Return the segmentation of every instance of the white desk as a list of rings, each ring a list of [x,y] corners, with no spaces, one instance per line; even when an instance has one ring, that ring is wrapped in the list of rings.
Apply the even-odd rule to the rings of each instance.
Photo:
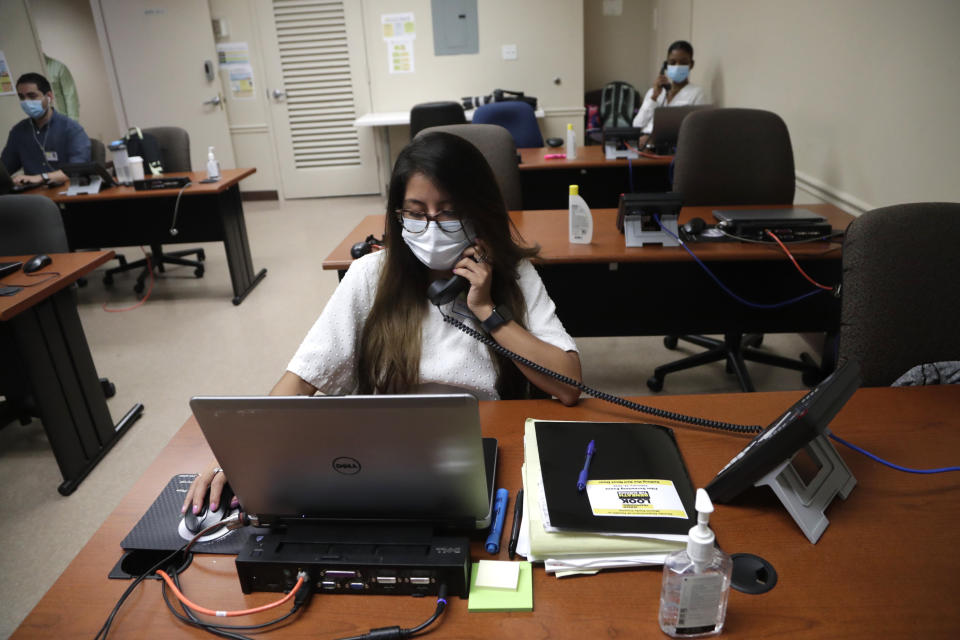
[[[389,132],[388,128],[392,126],[410,126],[410,111],[374,112],[365,114],[355,119],[353,123],[355,127],[371,127],[379,130],[383,154],[387,161],[381,164],[380,173],[381,194],[385,194],[389,179],[390,169],[392,165],[392,158]],[[471,123],[475,109],[465,111],[466,121]],[[537,118],[543,118],[545,114],[544,110],[539,108],[534,111]]]
[[[398,112],[380,112],[368,113],[355,119],[354,124],[355,127],[383,127],[401,125],[409,125],[410,121],[410,110]],[[465,117],[468,122],[472,121],[473,116],[475,109],[465,111]],[[536,109],[535,114],[537,118],[542,118],[546,115],[543,109]]]

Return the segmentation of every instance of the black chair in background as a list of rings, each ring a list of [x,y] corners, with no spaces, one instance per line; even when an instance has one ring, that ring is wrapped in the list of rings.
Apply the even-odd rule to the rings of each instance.
[[[683,206],[789,205],[793,203],[795,184],[794,162],[789,132],[783,120],[772,112],[752,109],[724,108],[699,110],[686,116],[681,125],[675,161],[673,191],[683,194]],[[745,335],[731,330],[720,340],[698,335],[667,335],[663,344],[669,349],[676,349],[679,339],[703,347],[708,350],[658,367],[646,383],[652,391],[661,391],[666,374],[726,359],[728,372],[735,373],[743,391],[755,391],[744,360],[801,371],[806,383],[816,383],[820,374],[817,364],[804,353],[798,361],[758,350],[763,335]]]
[[[888,386],[914,366],[943,361],[960,361],[960,277],[960,256],[955,242],[960,235],[960,203],[918,203],[892,206],[869,211],[852,222],[846,230],[842,254],[841,323],[839,342],[839,362],[851,359],[859,362],[864,386]]]
[[[417,104],[412,107],[410,114],[410,139],[414,137],[423,129],[435,126],[467,123],[463,107],[460,103],[449,101],[442,101]]]
[[[134,289],[138,293],[142,293],[145,287],[145,281],[150,275],[149,266],[161,272],[165,271],[164,264],[171,264],[194,267],[194,274],[198,279],[204,275],[205,268],[203,262],[205,258],[204,249],[200,248],[164,252],[160,243],[150,243],[151,251],[147,258],[131,262],[127,262],[120,257],[120,266],[108,270],[103,279],[104,284],[112,285],[114,274],[140,268]],[[154,136],[158,144],[164,173],[185,172],[192,171],[189,136],[186,130],[179,127],[156,127],[142,129],[142,134]],[[192,255],[196,255],[196,260],[186,259]]]
[[[5,195],[0,198],[0,255],[17,255],[66,253],[70,250],[59,207],[48,197],[34,195]],[[26,380],[22,376],[13,374],[25,370],[17,361],[21,356],[10,335],[0,327],[0,351],[3,355],[3,364],[0,368],[0,393],[5,399],[0,405],[0,428],[15,419],[25,425],[38,415],[38,409]],[[101,377],[100,381],[105,397],[113,397],[116,387],[107,379]]]
[[[99,140],[95,138],[90,138],[91,148],[91,161],[99,164],[106,167],[106,150],[104,144]]]
[[[484,156],[493,171],[508,211],[522,209],[522,198],[517,150],[514,138],[510,132],[502,126],[490,124],[460,124],[431,127],[420,132],[441,131],[462,137],[474,145]]]

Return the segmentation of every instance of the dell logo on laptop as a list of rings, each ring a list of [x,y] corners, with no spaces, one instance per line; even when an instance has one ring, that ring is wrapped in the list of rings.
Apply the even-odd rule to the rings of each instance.
[[[332,463],[335,471],[345,475],[353,475],[357,473],[361,470],[361,465],[356,459],[348,457],[337,457]]]

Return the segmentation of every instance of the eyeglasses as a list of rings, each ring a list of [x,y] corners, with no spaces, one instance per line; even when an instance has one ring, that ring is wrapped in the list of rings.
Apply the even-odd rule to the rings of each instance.
[[[421,211],[405,209],[397,209],[395,213],[404,230],[413,234],[420,234],[425,231],[431,221],[444,232],[450,234],[459,232],[463,229],[463,225],[460,214],[450,210],[443,210],[434,215]]]

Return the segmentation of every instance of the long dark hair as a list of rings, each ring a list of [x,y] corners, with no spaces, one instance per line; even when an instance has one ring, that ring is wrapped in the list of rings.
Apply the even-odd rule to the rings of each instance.
[[[430,272],[411,252],[402,238],[402,226],[394,212],[403,206],[408,182],[413,175],[422,174],[450,198],[453,207],[478,238],[483,238],[493,272],[491,292],[495,303],[509,307],[516,322],[524,323],[526,305],[517,281],[517,266],[521,260],[536,255],[538,248],[525,247],[510,219],[493,171],[478,149],[461,137],[443,132],[429,132],[418,136],[401,151],[394,166],[389,188],[384,235],[386,253],[373,306],[361,332],[357,366],[360,393],[404,393],[418,384],[421,352],[421,327]],[[497,390],[502,399],[526,396],[527,384],[522,372],[508,360],[491,351],[498,367]]]

